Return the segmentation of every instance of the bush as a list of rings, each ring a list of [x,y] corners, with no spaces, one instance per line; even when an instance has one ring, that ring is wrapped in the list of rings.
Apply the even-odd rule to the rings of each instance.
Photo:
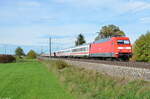
[[[16,58],[14,56],[10,55],[0,55],[0,63],[10,63],[16,61]]]
[[[27,58],[31,59],[35,59],[37,56],[36,52],[34,50],[30,50],[27,55]]]
[[[149,41],[150,37],[150,32],[148,32],[144,35],[141,35],[135,42],[133,47],[134,57],[133,55],[134,60],[139,61],[149,62],[148,61],[150,62],[150,39]]]
[[[57,71],[61,70],[66,69],[64,68],[70,67],[69,64],[68,65],[65,61],[61,60],[49,60],[51,61],[47,61],[46,60],[47,64],[51,64],[51,68],[55,69],[56,71],[59,70]]]
[[[61,60],[59,60],[59,62],[58,60],[56,64],[58,65],[56,65],[57,69],[63,69],[67,67],[69,67],[69,65],[65,62]]]

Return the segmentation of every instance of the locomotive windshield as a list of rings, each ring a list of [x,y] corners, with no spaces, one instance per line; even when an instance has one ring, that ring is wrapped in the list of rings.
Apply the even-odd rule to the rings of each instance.
[[[118,40],[117,43],[120,44],[130,44],[130,41],[128,40]]]

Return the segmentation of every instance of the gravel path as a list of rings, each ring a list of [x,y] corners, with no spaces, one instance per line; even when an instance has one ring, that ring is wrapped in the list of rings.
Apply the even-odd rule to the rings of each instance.
[[[150,81],[150,63],[140,62],[127,62],[111,61],[94,60],[92,59],[74,59],[70,58],[72,59],[66,58],[51,58],[53,60],[60,60],[60,59],[65,61],[70,64],[77,67],[93,70],[95,70],[102,73],[112,76],[117,77],[121,77],[130,78],[134,80],[136,79],[140,79],[148,81]],[[48,58],[41,58],[46,60],[50,59]]]
[[[150,69],[150,63],[146,62],[128,62],[114,61],[107,61],[95,59],[80,59],[66,58],[59,58],[62,59],[75,61],[88,62],[95,63],[106,64],[114,66],[119,66],[128,67],[132,67],[141,68]]]
[[[119,66],[119,64],[117,65],[102,64],[89,62],[78,61],[66,60],[64,60],[68,63],[74,66],[81,68],[83,68],[91,70],[95,70],[102,73],[112,76],[117,77],[123,77],[128,78],[134,80],[139,79],[147,81],[150,81],[150,69],[143,68],[131,67],[123,66]]]

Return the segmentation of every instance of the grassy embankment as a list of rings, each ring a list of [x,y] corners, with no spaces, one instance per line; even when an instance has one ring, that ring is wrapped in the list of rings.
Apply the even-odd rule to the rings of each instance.
[[[135,81],[130,81],[126,79],[122,78],[116,78],[101,74],[95,71],[85,70],[86,69],[81,69],[70,66],[64,62],[62,61],[49,61],[51,62],[46,62],[47,66],[49,69],[49,70],[54,72],[60,80],[65,87],[74,95],[78,98],[76,99],[114,99],[150,99],[150,83],[148,82],[139,80]]]
[[[24,62],[26,61],[24,61],[15,63],[4,64],[0,64],[0,99],[70,99],[73,97],[63,89],[59,83],[59,82],[56,76],[50,72],[48,72],[47,68],[40,63],[35,60],[32,60]]]

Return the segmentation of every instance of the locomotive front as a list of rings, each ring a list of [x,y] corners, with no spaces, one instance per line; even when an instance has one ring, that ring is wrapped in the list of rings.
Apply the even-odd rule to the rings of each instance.
[[[132,46],[130,41],[128,37],[116,37],[114,38],[115,46],[115,57],[125,60],[130,60],[128,59],[132,57]]]

